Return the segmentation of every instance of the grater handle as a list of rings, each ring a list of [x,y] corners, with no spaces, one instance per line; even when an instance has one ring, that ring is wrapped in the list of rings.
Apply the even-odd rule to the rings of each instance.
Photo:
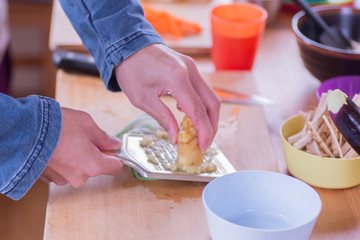
[[[122,163],[134,169],[143,177],[147,178],[148,176],[147,172],[130,157],[122,147],[120,150],[116,150],[112,151],[112,154],[116,156]]]

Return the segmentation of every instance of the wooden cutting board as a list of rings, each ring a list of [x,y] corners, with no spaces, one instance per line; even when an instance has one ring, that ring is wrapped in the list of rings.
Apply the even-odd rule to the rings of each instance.
[[[45,223],[44,239],[139,239],[179,240],[190,239],[209,240],[210,236],[201,199],[202,191],[206,184],[194,182],[158,180],[152,181],[137,180],[126,167],[121,175],[114,177],[103,176],[92,178],[80,190],[67,186],[60,187],[51,183]],[[221,108],[220,125],[218,140],[221,149],[237,170],[255,169],[260,170],[278,171],[277,164],[272,147],[262,107],[256,106],[242,106],[231,104],[223,104]],[[86,111],[94,118],[98,125],[110,134],[114,134],[135,118],[142,111],[132,106],[124,94],[120,93],[112,93],[106,90],[102,82],[98,78],[81,75],[74,75],[59,71],[57,78],[57,87],[56,98],[62,105]],[[251,74],[235,72],[231,73],[223,72],[202,75],[213,85],[229,89],[250,93],[256,93],[255,85]],[[162,100],[175,112],[178,118],[182,116],[176,109],[176,102],[170,97],[166,97]],[[227,127],[231,119],[236,122],[231,128]]]

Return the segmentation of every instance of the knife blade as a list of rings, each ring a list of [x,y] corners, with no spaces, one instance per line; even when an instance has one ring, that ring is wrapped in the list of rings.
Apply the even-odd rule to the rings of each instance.
[[[273,105],[276,103],[272,100],[258,95],[248,94],[232,91],[216,87],[213,87],[213,89],[217,95],[218,95],[222,102],[227,103],[241,104],[248,105]]]

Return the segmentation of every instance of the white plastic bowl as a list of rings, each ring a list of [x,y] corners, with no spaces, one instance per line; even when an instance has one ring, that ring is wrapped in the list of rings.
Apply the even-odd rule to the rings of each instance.
[[[321,210],[321,199],[314,189],[307,184],[293,177],[283,174],[266,171],[239,171],[212,180],[205,188],[202,194],[202,199],[206,214],[211,237],[214,240],[236,240],[240,239],[253,240],[304,240],[310,237],[312,230]]]

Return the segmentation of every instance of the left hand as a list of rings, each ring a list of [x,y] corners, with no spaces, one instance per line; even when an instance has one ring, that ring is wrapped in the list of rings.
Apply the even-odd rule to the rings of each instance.
[[[103,153],[105,151],[120,149],[122,144],[121,140],[111,136],[98,127],[90,115],[85,112],[67,108],[62,108],[62,128],[59,142],[48,164],[41,175],[39,179],[46,183],[53,182],[58,185],[64,185],[68,183],[75,187],[80,187],[85,184],[89,178],[101,175],[111,175],[115,176],[121,173],[123,165],[115,156],[111,156]]]
[[[210,145],[216,133],[218,124],[220,105],[220,99],[213,90],[200,75],[194,62],[191,58],[178,53],[161,44],[154,44],[146,47],[129,57],[116,67],[115,72],[118,83],[122,90],[128,97],[133,105],[143,110],[153,117],[168,132],[170,140],[174,145],[177,141],[178,124],[174,116],[165,104],[161,101],[159,97],[169,92],[176,100],[178,105],[181,109],[191,120],[193,124],[198,131],[199,144],[202,151],[205,151]]]

